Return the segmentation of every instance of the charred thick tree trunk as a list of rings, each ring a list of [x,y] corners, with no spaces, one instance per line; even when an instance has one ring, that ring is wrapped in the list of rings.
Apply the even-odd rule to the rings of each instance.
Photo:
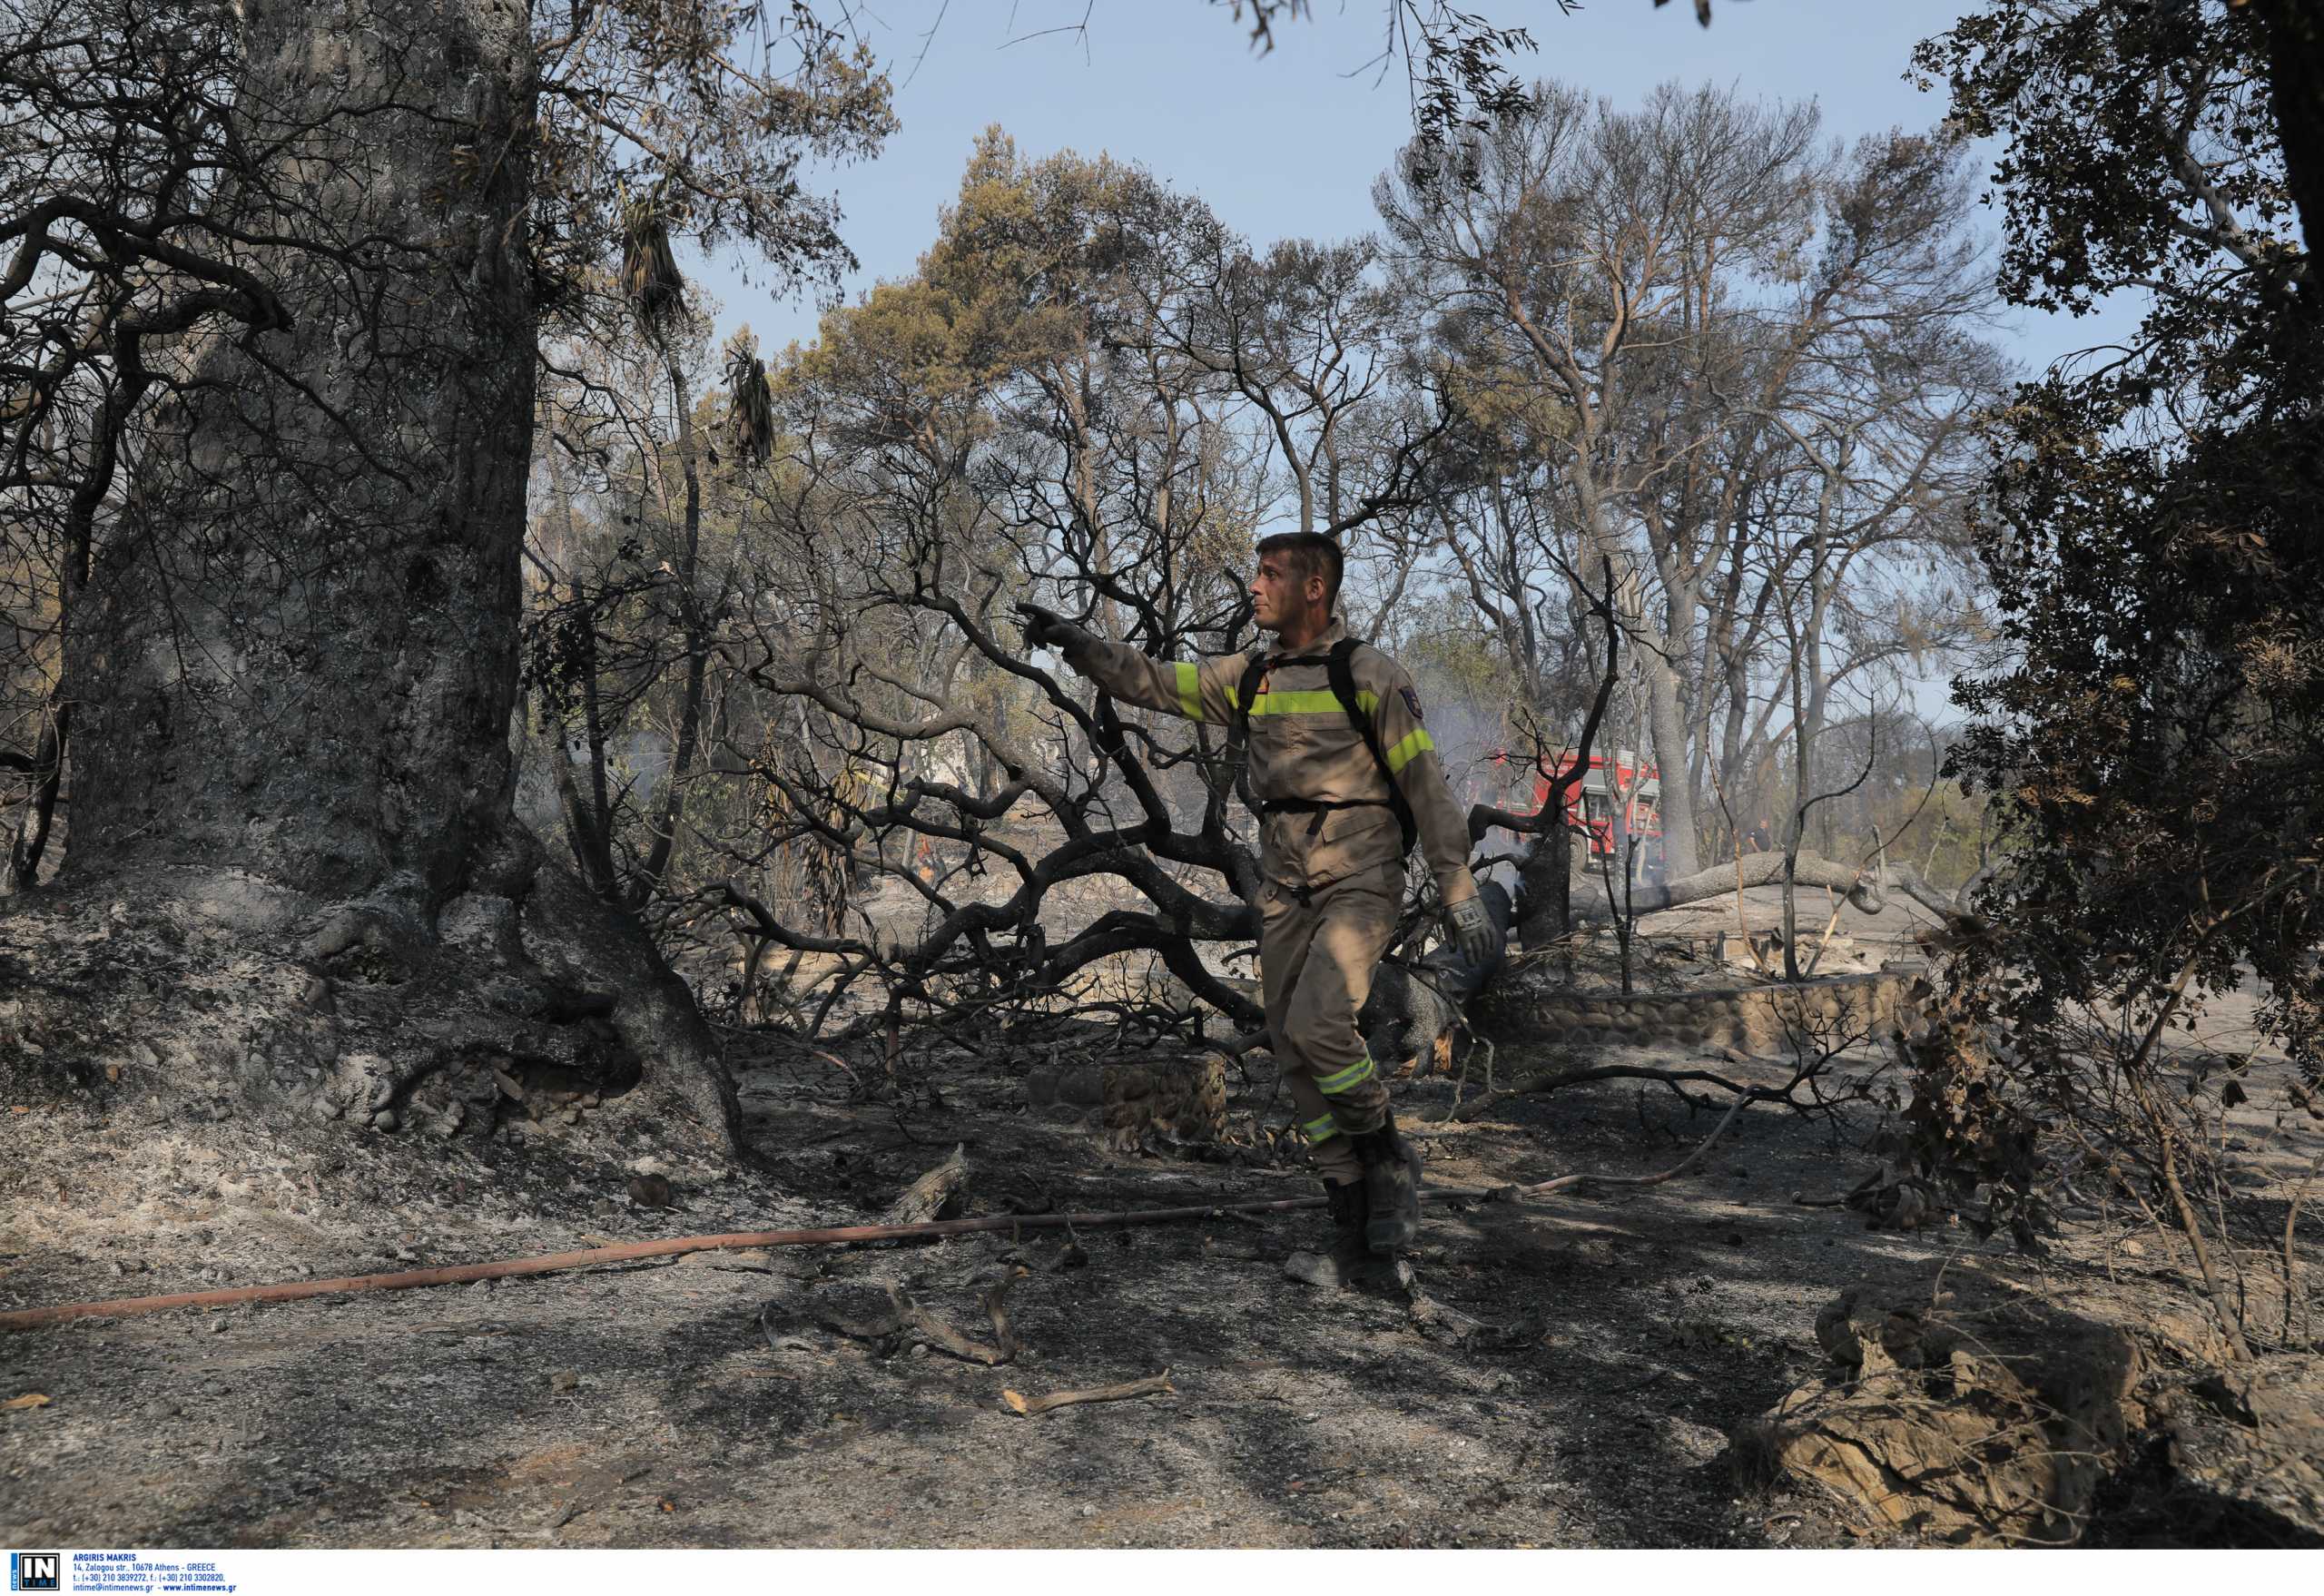
[[[1518,866],[1516,936],[1528,950],[1551,945],[1571,929],[1571,833],[1564,825],[1555,825],[1537,836]]]
[[[2265,0],[2256,8],[2268,29],[2270,81],[2279,135],[2283,147],[2288,185],[2299,212],[2303,238],[2312,257],[2324,246],[2324,10],[2312,0]]]
[[[533,420],[537,327],[527,223],[536,76],[527,6],[501,0],[245,0],[236,133],[251,159],[226,195],[251,271],[273,288],[290,325],[178,350],[173,395],[144,419],[123,515],[100,537],[66,667],[73,718],[71,829],[60,890],[196,919],[224,893],[268,955],[314,984],[295,1017],[271,1013],[269,982],[251,982],[250,1030],[298,1034],[294,1054],[327,1077],[325,1114],[359,1108],[386,1130],[410,1121],[411,1095],[431,1078],[520,1078],[530,1062],[610,1097],[653,1079],[652,1098],[702,1122],[687,1141],[734,1143],[735,1107],[698,1017],[635,926],[542,867],[542,851],[511,813],[521,555]],[[439,1106],[442,1124],[477,1122],[454,1101]]]
[[[151,417],[129,515],[100,544],[70,684],[76,712],[69,875],[159,862],[235,867],[327,899],[381,894],[427,919],[464,889],[475,852],[494,843],[509,813],[518,586],[537,358],[526,232],[533,72],[525,8],[481,0],[377,0],[334,7],[297,0],[257,0],[245,8],[242,141],[258,163],[234,198],[246,233],[298,241],[253,250],[248,264],[275,287],[291,328],[188,351],[193,388]]]

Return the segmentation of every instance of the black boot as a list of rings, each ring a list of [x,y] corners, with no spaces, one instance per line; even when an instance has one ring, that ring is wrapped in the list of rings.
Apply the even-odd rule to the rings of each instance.
[[[1361,1180],[1344,1184],[1323,1180],[1330,1227],[1328,1252],[1295,1251],[1285,1261],[1284,1273],[1295,1280],[1327,1290],[1367,1287],[1381,1279],[1383,1270],[1393,1267],[1372,1253],[1367,1239],[1368,1206],[1365,1184]]]
[[[1366,1202],[1365,1238],[1372,1253],[1392,1256],[1413,1241],[1418,1230],[1421,1166],[1417,1153],[1397,1131],[1390,1110],[1378,1129],[1350,1138],[1364,1165]]]
[[[1344,1283],[1354,1283],[1374,1262],[1369,1247],[1366,1232],[1368,1211],[1366,1186],[1363,1180],[1343,1184],[1325,1180],[1324,1187],[1332,1231],[1330,1258]]]

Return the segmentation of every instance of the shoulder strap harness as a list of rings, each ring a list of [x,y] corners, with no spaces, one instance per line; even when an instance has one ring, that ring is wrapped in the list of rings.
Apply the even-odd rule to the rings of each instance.
[[[1247,747],[1251,710],[1261,683],[1271,669],[1285,666],[1325,665],[1330,688],[1376,763],[1390,797],[1384,800],[1268,799],[1259,803],[1260,813],[1311,813],[1315,816],[1313,830],[1319,830],[1325,812],[1361,807],[1388,807],[1396,815],[1404,851],[1408,854],[1417,837],[1416,821],[1409,803],[1390,770],[1373,719],[1363,712],[1354,682],[1352,658],[1362,641],[1345,636],[1334,644],[1327,655],[1277,657],[1261,655],[1252,658],[1240,682],[1234,704],[1233,735],[1239,744]]]

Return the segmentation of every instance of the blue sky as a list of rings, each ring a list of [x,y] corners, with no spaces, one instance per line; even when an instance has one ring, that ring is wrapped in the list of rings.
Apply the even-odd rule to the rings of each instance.
[[[850,296],[911,272],[983,127],[998,123],[1033,157],[1069,148],[1137,162],[1203,199],[1258,247],[1285,237],[1343,238],[1374,227],[1370,185],[1411,130],[1403,77],[1364,66],[1377,54],[1387,0],[1315,0],[1313,19],[1283,25],[1272,54],[1256,56],[1226,6],[1187,0],[850,0],[862,35],[891,67],[901,128],[875,162],[812,174],[811,182],[839,196],[847,214],[842,232],[863,264],[845,284]],[[1540,48],[1521,64],[1528,76],[1562,78],[1628,105],[1661,80],[1731,84],[1748,95],[1818,101],[1827,133],[1846,139],[1896,126],[1927,128],[1943,114],[1943,100],[1903,82],[1912,44],[1978,6],[1971,0],[1717,0],[1713,26],[1699,29],[1685,0],[1657,9],[1647,0],[1591,0],[1581,13],[1561,16],[1552,0],[1464,0],[1500,24],[1530,27]],[[722,303],[721,331],[748,321],[773,349],[814,334],[816,307],[746,281],[730,260],[696,264],[703,283]],[[2032,367],[2127,330],[2126,315],[2082,320],[2017,316],[2007,342]]]

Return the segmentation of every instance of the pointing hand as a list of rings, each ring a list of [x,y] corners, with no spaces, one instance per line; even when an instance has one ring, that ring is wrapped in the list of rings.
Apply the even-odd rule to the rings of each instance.
[[[1019,602],[1011,606],[1022,619],[1024,642],[1029,650],[1060,646],[1078,629],[1049,608],[1030,603]]]

